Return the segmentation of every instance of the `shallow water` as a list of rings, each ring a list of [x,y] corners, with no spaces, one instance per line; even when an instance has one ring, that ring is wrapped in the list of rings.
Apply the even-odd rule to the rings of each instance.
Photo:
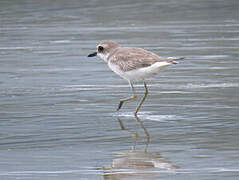
[[[0,74],[0,179],[52,179],[156,179],[239,179],[239,123],[238,119],[239,113],[239,46],[239,28],[238,10],[239,4],[238,0],[224,1],[203,1],[183,0],[179,2],[173,1],[155,1],[151,2],[141,1],[66,1],[15,1],[0,1]],[[130,92],[127,82],[111,72],[103,61],[98,58],[86,58],[88,54],[95,50],[96,44],[105,39],[114,40],[125,46],[139,46],[163,56],[182,56],[186,59],[177,65],[172,65],[148,81],[150,93],[137,118],[133,117],[136,101],[125,104],[120,112],[115,112],[120,98],[129,96]],[[143,94],[143,86],[139,83],[136,87],[138,94]]]

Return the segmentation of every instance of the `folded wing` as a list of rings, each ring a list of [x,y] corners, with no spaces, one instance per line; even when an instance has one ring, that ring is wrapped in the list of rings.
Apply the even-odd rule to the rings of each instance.
[[[157,62],[164,62],[162,61],[169,62],[175,64],[177,63],[176,60],[181,60],[185,58],[181,58],[169,57],[170,58],[161,57],[153,53],[140,48],[122,47],[118,49],[117,49],[108,57],[108,61],[115,64],[116,65],[118,65],[121,70],[125,72],[128,71],[139,68],[151,66],[153,64]]]

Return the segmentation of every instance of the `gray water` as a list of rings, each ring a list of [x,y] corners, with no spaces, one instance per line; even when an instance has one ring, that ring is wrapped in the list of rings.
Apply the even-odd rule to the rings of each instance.
[[[52,180],[107,179],[135,179],[215,179],[219,180],[238,179],[239,173],[239,48],[239,0],[221,0],[205,1],[187,0],[175,1],[171,0],[151,1],[105,1],[87,0],[83,1],[71,0],[66,1],[2,0],[0,4],[0,146],[0,180],[25,179],[41,180],[46,179]],[[110,71],[105,63],[98,58],[87,58],[88,54],[94,51],[96,46],[101,40],[113,40],[124,46],[135,46],[144,48],[163,56],[184,56],[185,60],[176,65],[172,65],[148,81],[150,93],[136,119],[133,115],[137,101],[126,103],[118,113],[116,109],[120,99],[131,94],[127,82]],[[140,83],[135,86],[139,95],[143,95],[143,87]]]

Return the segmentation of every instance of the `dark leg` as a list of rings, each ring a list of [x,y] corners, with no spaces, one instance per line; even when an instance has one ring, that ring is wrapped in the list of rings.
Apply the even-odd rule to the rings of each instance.
[[[134,114],[136,116],[138,112],[141,107],[141,106],[146,98],[148,94],[148,89],[146,83],[144,82],[145,93],[143,97],[140,101],[138,105]]]
[[[132,83],[130,83],[131,88],[133,92],[133,95],[127,98],[121,99],[117,109],[117,111],[121,108],[124,102],[127,101],[137,98],[137,96]]]

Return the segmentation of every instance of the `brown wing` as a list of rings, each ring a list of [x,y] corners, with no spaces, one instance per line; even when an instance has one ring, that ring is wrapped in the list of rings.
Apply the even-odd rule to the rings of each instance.
[[[170,59],[161,57],[155,54],[140,48],[122,47],[118,48],[113,54],[109,56],[108,60],[113,63],[119,66],[122,71],[129,71],[135,69],[149,66],[156,62],[163,61],[170,61],[168,60]]]

